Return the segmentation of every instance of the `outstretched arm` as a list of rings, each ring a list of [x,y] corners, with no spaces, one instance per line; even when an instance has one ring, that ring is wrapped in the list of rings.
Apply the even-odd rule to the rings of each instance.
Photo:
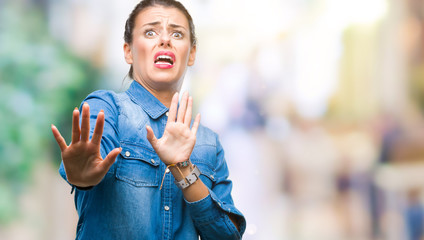
[[[146,125],[147,133],[147,138],[162,161],[167,165],[183,162],[189,159],[195,145],[196,139],[196,135],[200,122],[200,114],[197,115],[190,130],[190,126],[192,117],[192,111],[193,99],[186,91],[182,97],[179,108],[177,110],[178,102],[178,93],[174,94],[169,111],[168,119],[163,136],[159,139],[156,138],[151,127]],[[188,187],[182,190],[185,199],[189,202],[196,202],[205,198],[209,195],[209,191],[205,184],[199,179]],[[171,172],[176,180],[179,181],[191,173],[192,166],[188,166],[186,167],[180,167],[179,170],[175,167],[170,168]],[[231,214],[228,214],[229,218],[238,229],[239,227],[234,218]]]
[[[156,138],[151,127],[146,125],[147,133],[147,138],[162,161],[167,165],[175,164],[189,159],[194,147],[196,140],[196,135],[200,120],[200,114],[197,115],[190,130],[190,126],[192,117],[192,107],[193,101],[191,96],[189,97],[187,92],[185,92],[182,97],[179,108],[177,110],[178,102],[178,93],[174,94],[169,111],[168,119],[163,136],[159,139]],[[210,193],[200,179],[188,188],[182,190],[186,200],[192,202],[200,200],[206,197]],[[169,167],[172,173],[177,181],[181,180],[190,173],[190,167],[180,168],[181,172],[175,167]]]

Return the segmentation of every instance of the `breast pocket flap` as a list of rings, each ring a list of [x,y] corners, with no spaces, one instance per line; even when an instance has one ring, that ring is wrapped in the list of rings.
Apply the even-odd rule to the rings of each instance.
[[[160,162],[159,163],[160,160],[156,153],[152,150],[149,149],[144,146],[132,144],[121,143],[121,146],[122,150],[120,154],[121,155],[123,159],[131,159],[145,162],[153,166],[159,166]]]
[[[159,168],[160,160],[156,153],[145,147],[140,145],[132,144],[121,143],[122,150],[118,159],[117,165],[116,176],[117,179],[125,182],[137,187],[150,186],[158,186],[159,178]]]

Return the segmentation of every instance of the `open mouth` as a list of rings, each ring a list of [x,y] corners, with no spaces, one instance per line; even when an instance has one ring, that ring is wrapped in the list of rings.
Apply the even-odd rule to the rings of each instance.
[[[160,55],[155,59],[155,63],[160,64],[164,64],[173,65],[173,61],[171,57],[166,55]]]
[[[157,67],[164,68],[168,68],[173,66],[175,61],[175,56],[172,52],[168,51],[161,51],[157,53],[156,52],[154,62]]]

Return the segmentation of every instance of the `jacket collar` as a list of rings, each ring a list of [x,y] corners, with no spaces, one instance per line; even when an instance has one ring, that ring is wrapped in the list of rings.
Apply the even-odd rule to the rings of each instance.
[[[142,107],[143,109],[151,118],[156,119],[158,118],[168,111],[168,108],[165,106],[154,96],[140,84],[138,82],[134,81],[133,81],[127,91],[126,91],[129,96],[131,99],[133,101],[138,105]]]

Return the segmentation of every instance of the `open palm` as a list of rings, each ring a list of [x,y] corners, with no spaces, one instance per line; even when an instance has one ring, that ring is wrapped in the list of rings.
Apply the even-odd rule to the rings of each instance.
[[[187,92],[185,92],[181,100],[179,108],[177,110],[178,102],[178,93],[175,93],[172,99],[167,122],[164,133],[160,139],[156,138],[151,127],[146,125],[147,133],[147,138],[162,161],[167,165],[185,161],[189,159],[196,141],[196,135],[200,120],[200,115],[198,114],[194,120],[192,128],[190,129],[193,101],[191,96],[189,97]]]
[[[89,107],[87,103],[83,103],[82,112],[81,130],[79,124],[79,112],[77,108],[73,112],[72,135],[72,143],[68,146],[58,130],[53,124],[52,127],[52,132],[60,148],[62,155],[62,159],[68,181],[72,184],[81,187],[93,186],[99,183],[103,178],[115,160],[115,159],[122,149],[118,148],[113,150],[103,159],[100,153],[100,145],[103,132],[104,122],[104,113],[102,110],[98,115],[96,125],[91,140],[89,140],[90,128],[89,118],[90,119]]]

